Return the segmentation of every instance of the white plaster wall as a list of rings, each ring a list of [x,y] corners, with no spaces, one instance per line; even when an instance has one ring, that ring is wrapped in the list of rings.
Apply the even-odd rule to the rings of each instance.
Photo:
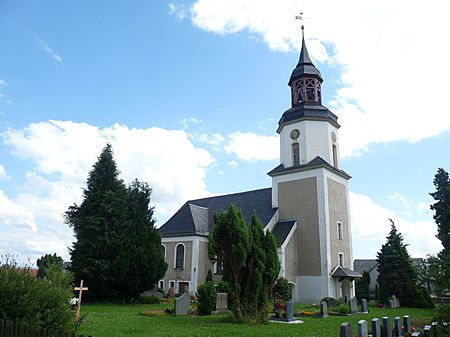
[[[298,129],[300,132],[300,136],[298,139],[300,150],[300,164],[306,164],[318,156],[325,160],[333,166],[333,160],[331,132],[334,131],[337,137],[335,144],[337,149],[338,166],[339,164],[339,144],[338,129],[330,123],[322,121],[306,120],[305,120],[284,126],[280,133],[280,161],[285,167],[289,167],[293,166],[292,151],[292,145],[293,141],[290,137],[290,132],[294,129]]]

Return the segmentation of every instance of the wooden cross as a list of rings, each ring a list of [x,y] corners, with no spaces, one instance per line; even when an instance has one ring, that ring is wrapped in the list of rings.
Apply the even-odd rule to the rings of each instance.
[[[81,280],[80,285],[79,287],[74,287],[75,292],[76,291],[79,291],[79,295],[78,299],[77,308],[76,319],[78,320],[80,315],[80,311],[82,296],[82,292],[88,290],[88,287],[83,287],[83,280]]]

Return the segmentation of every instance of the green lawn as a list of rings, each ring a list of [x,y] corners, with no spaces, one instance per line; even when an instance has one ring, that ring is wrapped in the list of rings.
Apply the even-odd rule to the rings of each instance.
[[[357,322],[362,319],[367,320],[370,328],[371,319],[377,317],[381,319],[385,316],[389,317],[392,324],[394,317],[407,315],[411,317],[413,325],[422,326],[431,322],[434,310],[424,309],[403,308],[397,309],[384,309],[370,308],[370,314],[357,314],[350,316],[330,316],[326,318],[298,317],[305,322],[301,324],[289,324],[271,323],[263,325],[254,326],[234,323],[232,319],[226,315],[198,316],[176,316],[150,317],[138,315],[141,311],[148,310],[163,309],[170,306],[166,304],[152,305],[125,305],[101,304],[87,305],[83,304],[81,312],[86,321],[77,329],[77,335],[91,335],[97,337],[116,337],[131,336],[135,337],[154,336],[286,336],[338,336],[341,323],[348,322],[352,324],[354,335],[357,335]],[[295,311],[303,310],[304,306],[295,305]]]

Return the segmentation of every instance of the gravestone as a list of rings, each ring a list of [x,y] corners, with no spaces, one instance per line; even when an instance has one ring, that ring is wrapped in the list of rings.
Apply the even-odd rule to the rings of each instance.
[[[382,336],[392,336],[391,328],[389,318],[387,317],[383,317],[382,334]]]
[[[173,298],[175,294],[175,290],[173,288],[169,288],[168,291],[168,296],[169,298]]]
[[[359,320],[358,323],[358,337],[368,337],[367,321],[363,320]]]
[[[419,331],[416,331],[412,333],[411,336],[412,337],[420,337],[421,336]]]
[[[425,325],[423,330],[424,332],[424,337],[431,337],[431,325]]]
[[[357,302],[356,297],[351,298],[348,302],[348,303],[350,307],[350,313],[356,313],[357,311]]]
[[[180,297],[176,298],[175,297],[174,306],[174,314],[177,315],[188,315],[190,304],[190,295],[187,293],[183,293]]]
[[[393,309],[399,308],[400,306],[399,299],[394,295],[389,298],[388,299],[390,308]]]
[[[146,291],[142,293],[141,292],[140,297],[148,297],[153,296],[159,298],[159,300],[162,300],[164,295],[159,292],[150,291]]]
[[[403,332],[404,334],[412,332],[411,324],[411,320],[409,316],[410,315],[406,315],[404,316],[403,317]]]
[[[321,310],[321,314],[323,318],[327,318],[328,316],[328,305],[326,301],[321,301],[320,306]]]
[[[295,320],[295,318],[293,316],[293,302],[289,300],[289,301],[286,302],[286,318],[284,320],[288,322]]]
[[[362,299],[361,304],[361,312],[364,313],[368,313],[368,306],[367,301],[366,299]]]
[[[79,287],[74,287],[75,292],[76,291],[79,291],[79,295],[77,305],[76,319],[78,320],[80,317],[80,312],[82,296],[82,292],[88,290],[88,287],[83,287],[83,280],[81,280],[80,285]]]
[[[216,312],[219,313],[224,313],[228,312],[228,294],[226,293],[217,293],[216,306]]]
[[[377,318],[373,318],[372,321],[372,336],[375,337],[381,337],[381,331],[380,320]]]
[[[394,337],[398,337],[402,336],[402,332],[401,321],[400,317],[395,317],[394,320]]]
[[[339,337],[353,337],[352,335],[352,331],[351,324],[347,322],[345,322],[341,324],[340,329]]]

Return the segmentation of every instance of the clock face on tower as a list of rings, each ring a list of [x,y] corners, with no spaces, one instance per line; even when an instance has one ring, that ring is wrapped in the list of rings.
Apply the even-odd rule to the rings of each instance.
[[[294,140],[298,139],[300,135],[300,131],[297,129],[293,129],[290,133],[290,138]]]

